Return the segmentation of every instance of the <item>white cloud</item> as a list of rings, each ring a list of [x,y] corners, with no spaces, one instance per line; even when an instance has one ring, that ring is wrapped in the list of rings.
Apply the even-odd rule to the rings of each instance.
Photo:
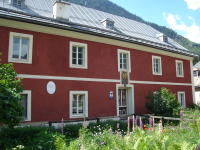
[[[200,0],[184,0],[187,4],[188,5],[188,9],[191,9],[196,10],[200,8]]]
[[[174,30],[181,31],[185,33],[183,36],[186,38],[187,38],[192,41],[198,43],[200,43],[200,26],[198,26],[194,23],[190,26],[186,26],[184,22],[182,22],[179,24],[178,25],[176,21],[178,20],[176,16],[177,15],[169,14],[167,17],[165,12],[164,14],[163,12],[163,17],[164,15],[165,19],[168,23],[171,29],[172,28]]]
[[[190,20],[195,21],[195,19],[193,17],[189,16],[187,16]]]

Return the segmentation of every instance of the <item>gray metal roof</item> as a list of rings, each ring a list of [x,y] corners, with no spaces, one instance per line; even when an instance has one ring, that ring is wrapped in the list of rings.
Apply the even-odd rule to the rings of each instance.
[[[54,19],[53,18],[53,6],[54,0],[25,0],[25,8],[20,8],[9,4],[9,0],[0,0],[0,17],[5,17],[3,18],[9,17],[10,19],[14,18],[32,21],[36,21],[37,23],[41,23],[68,29],[72,29],[94,34],[98,34],[108,36],[112,38],[116,38],[120,40],[127,40],[125,41],[141,44],[148,46],[153,47],[172,52],[194,57],[199,56],[190,51],[183,47],[172,39],[168,37],[168,43],[160,41],[156,35],[157,34],[162,33],[148,25],[129,19],[111,14],[90,8],[75,4],[71,3],[70,10],[70,15],[69,22],[64,22]],[[114,30],[106,28],[101,22],[106,19],[108,18],[114,21]]]

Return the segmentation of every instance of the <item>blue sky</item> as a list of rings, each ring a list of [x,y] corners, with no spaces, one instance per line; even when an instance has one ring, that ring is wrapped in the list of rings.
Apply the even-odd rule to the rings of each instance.
[[[144,20],[146,21],[155,23],[162,26],[167,26],[165,27],[171,28],[179,34],[185,37],[194,42],[199,43],[200,43],[200,0],[108,0],[122,7],[133,14],[135,14],[140,17]]]

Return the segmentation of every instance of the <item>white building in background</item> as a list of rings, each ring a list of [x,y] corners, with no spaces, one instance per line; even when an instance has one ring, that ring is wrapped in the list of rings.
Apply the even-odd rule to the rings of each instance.
[[[198,63],[194,65],[193,69],[194,83],[195,89],[195,93],[196,103],[200,105],[200,60]]]

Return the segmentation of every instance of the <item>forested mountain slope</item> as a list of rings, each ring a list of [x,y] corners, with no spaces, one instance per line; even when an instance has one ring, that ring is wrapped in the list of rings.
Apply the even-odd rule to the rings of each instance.
[[[138,21],[149,25],[154,28],[163,33],[169,37],[173,39],[181,45],[191,51],[197,53],[200,57],[200,44],[198,44],[194,42],[192,42],[186,38],[182,37],[184,36],[179,35],[174,31],[164,26],[160,26],[154,23],[149,22],[145,21],[140,17],[127,11],[123,8],[113,3],[108,0],[64,0],[70,2],[86,6],[87,7],[92,8],[106,12],[120,16]],[[196,59],[194,63],[196,63],[197,59]]]

